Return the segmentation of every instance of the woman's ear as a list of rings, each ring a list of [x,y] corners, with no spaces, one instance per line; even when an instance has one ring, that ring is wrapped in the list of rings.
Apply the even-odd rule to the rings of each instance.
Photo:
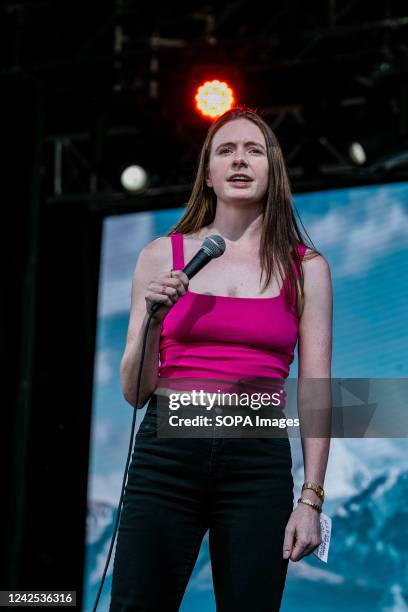
[[[208,187],[212,187],[212,182],[210,176],[209,170],[207,169],[206,168],[205,175],[205,181]]]

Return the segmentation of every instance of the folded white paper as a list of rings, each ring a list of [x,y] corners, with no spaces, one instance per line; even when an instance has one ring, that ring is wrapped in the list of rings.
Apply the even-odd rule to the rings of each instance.
[[[317,557],[323,562],[327,563],[331,534],[331,530],[332,522],[331,518],[322,512],[320,514],[321,542],[320,546],[313,551],[313,554]]]

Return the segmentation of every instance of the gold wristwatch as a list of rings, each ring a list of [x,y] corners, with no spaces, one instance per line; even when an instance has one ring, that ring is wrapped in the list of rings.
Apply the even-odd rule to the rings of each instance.
[[[302,486],[302,492],[306,489],[310,489],[314,491],[316,493],[323,503],[324,499],[324,490],[319,484],[312,482],[304,482]]]

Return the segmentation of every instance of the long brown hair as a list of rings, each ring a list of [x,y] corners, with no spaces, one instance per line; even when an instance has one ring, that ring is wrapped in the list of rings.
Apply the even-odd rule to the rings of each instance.
[[[225,113],[210,126],[200,152],[196,176],[192,191],[183,216],[170,230],[167,235],[177,232],[187,234],[194,233],[213,222],[216,210],[217,197],[213,189],[206,184],[205,176],[209,163],[212,140],[219,128],[230,121],[242,118],[250,120],[259,127],[265,138],[269,168],[269,177],[267,193],[263,205],[263,218],[260,247],[261,278],[266,273],[266,277],[262,290],[263,292],[269,284],[276,266],[282,279],[288,277],[288,286],[285,291],[285,300],[288,305],[294,286],[296,291],[299,318],[304,307],[304,276],[296,248],[301,242],[313,251],[305,257],[309,258],[320,254],[314,247],[307,244],[299,229],[294,214],[294,207],[286,164],[277,137],[269,126],[257,112],[244,106],[238,106]],[[297,283],[293,270],[291,256],[292,256],[299,270],[299,282]]]

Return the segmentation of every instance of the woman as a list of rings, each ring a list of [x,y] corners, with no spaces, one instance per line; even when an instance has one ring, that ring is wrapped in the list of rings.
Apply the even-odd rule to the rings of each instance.
[[[136,381],[140,360],[144,327],[153,304],[159,302],[163,306],[152,316],[147,341],[138,409],[149,402],[143,423],[138,431],[124,499],[113,572],[111,610],[178,611],[204,535],[208,529],[215,599],[219,612],[279,611],[289,560],[296,561],[311,553],[321,542],[319,517],[329,446],[328,438],[302,439],[306,487],[297,506],[293,509],[293,484],[289,438],[222,438],[216,435],[204,438],[167,438],[157,436],[155,417],[158,399],[166,400],[171,392],[192,389],[187,381],[200,380],[207,389],[244,381],[286,379],[296,344],[299,340],[299,378],[330,378],[331,360],[332,292],[329,266],[323,256],[304,244],[293,214],[289,183],[282,153],[275,135],[256,112],[237,106],[212,124],[203,145],[195,184],[185,213],[169,234],[148,244],[139,255],[133,280],[132,301],[127,342],[121,365],[122,388],[127,401],[135,406]],[[220,234],[226,242],[225,254],[213,260],[189,281],[182,268],[200,248],[206,235]]]

